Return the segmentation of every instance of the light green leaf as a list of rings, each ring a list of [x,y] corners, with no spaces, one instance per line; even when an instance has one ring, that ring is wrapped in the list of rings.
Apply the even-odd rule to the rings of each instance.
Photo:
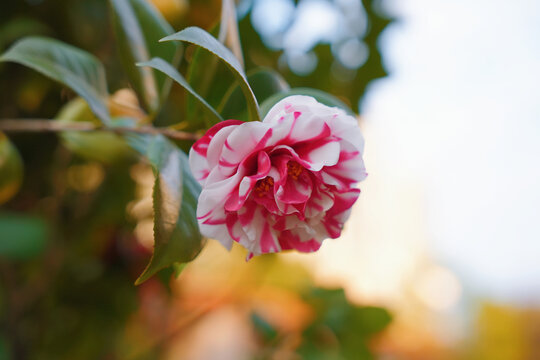
[[[171,34],[174,30],[154,7],[147,0],[110,0],[112,11],[112,18],[119,47],[119,55],[130,81],[145,107],[152,112],[156,112],[168,94],[170,87],[170,82],[162,73],[153,73],[150,69],[137,67],[135,63],[146,61],[153,57],[160,57],[176,64],[180,58],[179,45],[174,43],[160,44],[158,41],[165,36]]]
[[[11,213],[0,213],[0,234],[2,234],[2,241],[0,241],[0,257],[15,260],[24,260],[39,255],[45,248],[49,233],[49,229],[46,222],[40,218],[30,216]]]
[[[170,64],[160,58],[154,58],[147,62],[136,64],[139,66],[147,66],[162,72],[171,78],[183,87],[199,101],[208,116],[211,120],[211,125],[212,125],[224,120],[215,109],[211,106],[198,94],[191,87],[181,74]]]
[[[14,196],[19,189],[22,181],[23,173],[23,166],[21,158],[17,150],[3,133],[0,133],[0,204],[4,203]]]
[[[287,91],[291,88],[279,73],[272,69],[260,68],[248,73],[247,78],[250,85],[259,103],[263,103],[268,98],[273,95]],[[223,98],[218,110],[222,114],[223,118],[244,120],[247,115],[246,111],[246,103],[239,86],[236,82],[229,89]]]
[[[0,61],[6,61],[15,62],[29,67],[70,88],[87,101],[92,110],[104,123],[109,124],[110,120],[109,112],[106,103],[108,94],[104,68],[100,61],[92,55],[82,50],[53,39],[42,37],[27,37],[17,42],[0,57]]]
[[[189,27],[175,34],[165,37],[159,41],[183,41],[194,44],[209,51],[225,62],[226,65],[230,68],[237,78],[239,82],[247,102],[250,116],[250,120],[255,120],[260,121],[257,101],[250,87],[241,65],[232,53],[227,48],[211,35],[202,29],[197,27]]]
[[[147,267],[137,280],[135,284],[140,284],[148,279],[157,272],[176,263],[185,263],[194,259],[200,252],[204,244],[203,238],[199,230],[196,215],[197,201],[201,190],[200,186],[193,177],[189,168],[187,156],[171,142],[162,136],[140,136],[134,135],[127,138],[130,144],[148,159],[154,170],[155,178],[153,193],[154,219],[154,253]]]
[[[314,98],[319,102],[328,106],[341,108],[349,114],[354,116],[355,115],[349,107],[343,102],[336,97],[330,94],[320,90],[309,88],[294,88],[284,92],[278,93],[268,98],[261,104],[260,111],[261,117],[265,118],[264,117],[275,104],[281,100],[289,96],[296,95],[303,95],[310,96]]]
[[[122,136],[108,131],[81,132],[71,131],[67,131],[60,134],[61,139],[64,146],[74,153],[86,159],[92,160],[107,164],[114,164],[127,159],[134,157],[135,153]],[[99,121],[92,112],[84,99],[80,98],[75,98],[64,105],[55,118],[57,121],[66,123],[75,122],[89,122],[95,124]],[[111,121],[111,127],[124,125],[122,119],[113,118]]]

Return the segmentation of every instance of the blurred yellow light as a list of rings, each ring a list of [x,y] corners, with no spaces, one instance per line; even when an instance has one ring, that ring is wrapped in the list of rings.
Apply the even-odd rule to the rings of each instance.
[[[136,220],[141,220],[147,218],[151,218],[153,215],[153,203],[151,197],[144,197],[144,198],[136,200],[131,201],[127,206],[127,212],[130,217]]]
[[[145,163],[141,162],[131,166],[130,171],[130,177],[138,184],[147,186],[152,188],[154,181],[154,176],[151,167]]]
[[[83,192],[89,192],[95,190],[102,182],[105,176],[103,167],[101,164],[94,162],[80,165],[74,165],[70,166],[67,170],[67,179],[69,186],[78,191]]]
[[[187,0],[149,0],[167,20],[169,22],[173,23],[182,18],[189,8],[189,4]]]
[[[135,235],[138,241],[141,245],[147,249],[152,250],[154,245],[153,225],[153,221],[152,217],[147,219],[143,220],[138,223],[135,229]]]

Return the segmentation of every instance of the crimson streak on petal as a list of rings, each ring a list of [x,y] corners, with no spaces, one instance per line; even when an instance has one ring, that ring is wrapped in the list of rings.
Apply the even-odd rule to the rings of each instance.
[[[236,120],[227,120],[212,127],[190,150],[190,165],[195,176],[202,186],[198,207],[198,219],[203,235],[214,238],[228,248],[236,241],[249,250],[248,259],[255,255],[294,249],[301,252],[317,251],[325,239],[338,237],[361,191],[354,186],[365,178],[366,174],[362,157],[363,141],[356,119],[348,115],[341,109],[328,107],[307,96],[292,96],[282,100],[271,109],[263,122],[244,123]]]

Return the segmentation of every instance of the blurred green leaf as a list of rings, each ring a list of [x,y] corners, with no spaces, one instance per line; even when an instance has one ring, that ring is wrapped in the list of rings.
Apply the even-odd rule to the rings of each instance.
[[[199,231],[196,215],[197,201],[201,190],[200,186],[193,177],[189,168],[187,156],[171,142],[162,136],[133,136],[128,137],[129,143],[148,159],[153,168],[155,179],[153,193],[154,221],[154,253],[147,267],[136,281],[137,285],[147,280],[158,271],[175,263],[184,263],[193,260],[201,250],[204,244],[203,238]]]
[[[278,333],[276,329],[269,323],[265,319],[255,312],[252,312],[250,315],[251,322],[253,325],[257,333],[261,335],[264,341],[268,343],[272,341],[277,337]]]
[[[172,266],[173,270],[174,270],[173,274],[175,278],[178,278],[183,271],[187,265],[187,263],[181,263],[175,262]]]
[[[153,57],[159,57],[176,65],[180,57],[177,56],[178,44],[172,43],[159,44],[158,40],[172,33],[173,29],[151,3],[145,0],[110,0],[113,23],[119,46],[119,55],[130,81],[145,107],[152,112],[156,112],[169,92],[170,82],[162,73],[154,73],[149,69],[136,66],[137,62],[147,61]]]
[[[382,32],[394,20],[385,13],[380,0],[361,0],[368,22],[366,32],[361,34],[357,39],[367,46],[367,58],[364,64],[356,69],[349,69],[343,66],[333,52],[329,44],[318,43],[312,50],[317,58],[317,65],[315,70],[308,75],[299,75],[282,66],[281,61],[282,50],[274,50],[266,46],[260,34],[254,29],[251,16],[244,16],[239,23],[247,68],[255,66],[265,66],[282,69],[281,73],[292,87],[307,87],[323,89],[336,95],[351,107],[354,112],[359,112],[362,99],[366,92],[370,83],[379,78],[387,76],[387,72],[384,67],[379,48],[380,43],[379,39]]]
[[[24,16],[22,17],[17,17],[2,24],[0,28],[0,49],[2,49],[10,43],[24,36],[34,35],[38,34],[43,35],[49,35],[52,31],[45,23],[33,18]]]
[[[46,222],[40,218],[36,217],[11,213],[0,213],[0,234],[2,234],[2,241],[0,241],[0,257],[16,260],[24,260],[39,255],[45,248],[49,234],[49,229]]]
[[[88,102],[91,109],[104,123],[109,124],[110,120],[109,112],[106,103],[108,96],[107,86],[104,68],[100,61],[92,55],[84,51],[54,39],[42,37],[27,37],[16,43],[0,56],[0,61],[6,61],[15,62],[27,66],[64,85],[69,87]]]
[[[303,335],[304,341],[298,350],[299,354],[307,358],[317,353],[324,353],[323,357],[313,357],[324,359],[373,359],[374,357],[369,350],[367,343],[372,336],[381,331],[391,322],[391,316],[385,309],[371,306],[360,306],[350,303],[345,296],[343,289],[330,289],[316,288],[304,296],[306,301],[311,304],[317,316],[313,323],[306,329]]]
[[[307,88],[294,88],[292,89],[275,94],[267,98],[261,105],[260,109],[261,117],[264,118],[271,108],[277,103],[281,100],[289,96],[296,95],[301,95],[310,96],[314,98],[319,102],[328,106],[333,107],[337,107],[343,110],[349,114],[354,116],[355,115],[352,111],[346,104],[336,97],[326,92],[317,89]]]
[[[0,204],[3,204],[15,195],[19,189],[23,178],[23,165],[22,160],[17,150],[3,133],[0,132]]]
[[[260,120],[257,101],[250,87],[243,69],[239,62],[231,52],[227,48],[211,35],[207,32],[200,28],[194,27],[189,27],[175,34],[165,37],[159,41],[171,41],[175,40],[188,42],[194,44],[211,52],[225,62],[237,78],[244,94],[247,102],[250,116],[250,120]]]
[[[259,103],[263,103],[267,99],[273,95],[288,91],[289,87],[287,83],[279,73],[272,69],[266,68],[260,68],[248,73],[247,78],[250,85]],[[235,119],[246,120],[247,114],[246,110],[247,106],[240,87],[236,82],[229,89],[223,98],[218,110],[225,119]]]
[[[13,358],[10,349],[9,344],[3,336],[1,337],[0,338],[0,360],[8,360]]]
[[[364,307],[356,307],[350,310],[351,323],[354,323],[354,328],[358,330],[358,334],[370,335],[381,331],[390,324],[392,318],[388,311],[382,308],[370,306],[366,306]]]
[[[212,125],[224,120],[215,109],[206,102],[205,99],[195,92],[180,73],[170,64],[160,58],[154,58],[149,61],[137,64],[140,66],[147,66],[162,72],[168,76],[179,84],[183,87],[199,101],[208,116],[211,120]]]
[[[118,135],[107,131],[96,131],[91,133],[77,132],[62,132],[60,135],[64,146],[77,155],[89,160],[93,160],[107,164],[112,164],[124,159],[128,158],[134,154],[133,149],[126,143],[125,139]],[[55,119],[61,122],[89,122],[96,123],[98,120],[92,112],[84,99],[80,98],[75,98],[63,106]],[[115,126],[118,122],[123,122],[123,119],[111,119],[111,126]]]

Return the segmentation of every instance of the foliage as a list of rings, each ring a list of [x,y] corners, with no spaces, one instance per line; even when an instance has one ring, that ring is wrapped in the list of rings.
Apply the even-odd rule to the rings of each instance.
[[[374,355],[369,348],[369,343],[374,335],[382,331],[390,322],[391,316],[385,309],[367,306],[358,306],[350,303],[346,298],[342,289],[311,288],[304,295],[304,300],[318,315],[302,331],[300,344],[296,352],[302,359],[333,359],[337,360],[358,359],[374,359]],[[263,318],[255,312],[250,316],[255,328],[263,341],[269,348],[275,348],[277,343],[281,342],[279,331]]]
[[[21,183],[23,170],[22,167],[22,161],[16,149],[4,134],[0,133],[0,171],[3,175],[0,179],[0,204],[1,204],[8,200],[17,193]]]
[[[155,179],[153,190],[154,226],[154,253],[148,266],[137,280],[135,284],[140,284],[160,270],[176,263],[185,263],[194,259],[201,250],[204,242],[197,225],[196,210],[197,199],[200,192],[200,186],[193,177],[189,168],[187,156],[173,144],[162,136],[149,137],[133,136],[130,140],[134,147],[147,157],[153,168]]]
[[[41,37],[26,37],[16,43],[0,57],[0,61],[7,62],[16,62],[38,71],[70,88],[85,99],[96,116],[106,123],[110,121],[109,112],[105,103],[108,93],[104,68],[100,61],[91,54],[53,39]]]
[[[322,67],[312,76],[301,79],[289,72],[279,74],[277,63],[257,65],[252,54],[276,56],[262,45],[246,17],[240,21],[247,71],[225,44],[216,39],[217,25],[209,33],[198,27],[188,27],[176,33],[166,19],[150,2],[142,0],[76,1],[61,0],[37,5],[23,2],[8,4],[0,19],[5,26],[0,28],[0,46],[10,45],[0,57],[3,88],[11,89],[0,101],[0,118],[51,118],[55,126],[90,124],[98,130],[90,133],[63,131],[59,136],[10,134],[10,140],[0,132],[0,203],[8,201],[0,215],[0,305],[5,316],[1,324],[9,331],[0,340],[0,350],[20,358],[101,358],[123,353],[115,347],[122,341],[120,333],[139,302],[144,290],[132,287],[133,280],[140,284],[159,272],[168,284],[169,278],[163,269],[172,265],[177,274],[198,255],[205,243],[198,229],[195,214],[199,189],[188,168],[186,154],[193,141],[168,139],[162,135],[130,133],[130,129],[166,131],[186,130],[196,135],[222,119],[260,120],[272,105],[288,94],[310,94],[325,103],[346,108],[343,98],[354,108],[367,83],[384,72],[360,75],[362,85],[344,97],[349,88],[336,88],[317,81],[325,71]],[[143,216],[126,215],[127,210],[144,201],[141,167],[149,166],[153,172],[151,213],[154,243],[153,254],[138,240]],[[178,28],[199,24],[209,29],[219,16],[218,2],[194,2],[189,11],[172,22]],[[299,352],[306,351],[312,333],[316,335],[319,322],[314,322]],[[336,304],[356,316],[360,313],[342,297]],[[357,322],[332,329],[339,338],[348,327],[364,326]],[[374,15],[373,29],[381,30],[378,16]],[[67,336],[77,339],[67,344],[61,340]],[[12,63],[23,65],[36,71],[38,75]],[[323,87],[327,92],[304,87]],[[144,267],[144,260],[150,258],[150,263]],[[320,308],[321,316],[329,310]],[[149,284],[159,284],[155,278]]]

